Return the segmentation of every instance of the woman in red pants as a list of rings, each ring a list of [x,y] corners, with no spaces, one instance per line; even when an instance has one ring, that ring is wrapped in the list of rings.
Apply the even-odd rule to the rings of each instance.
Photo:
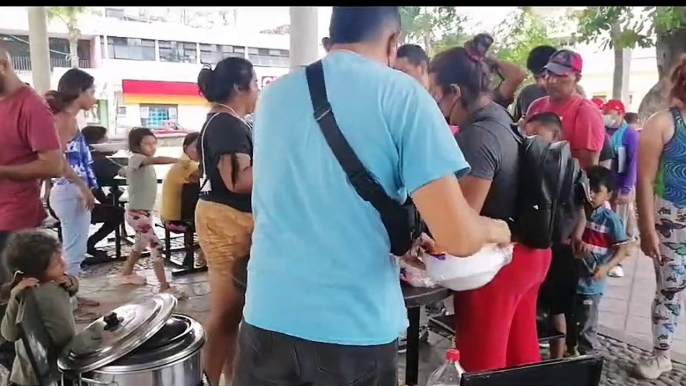
[[[449,124],[461,127],[456,139],[471,169],[469,174],[461,178],[460,185],[470,205],[484,216],[505,220],[513,219],[516,208],[516,196],[519,168],[519,145],[510,131],[513,121],[506,110],[491,100],[491,73],[487,64],[475,53],[469,53],[460,46],[443,52],[434,58],[429,68],[431,92]],[[536,306],[539,287],[544,280],[551,261],[550,249],[532,249],[516,244],[512,262],[501,270],[490,283],[479,289],[455,293],[456,346],[461,351],[461,364],[470,372],[490,370],[540,361],[536,324]]]

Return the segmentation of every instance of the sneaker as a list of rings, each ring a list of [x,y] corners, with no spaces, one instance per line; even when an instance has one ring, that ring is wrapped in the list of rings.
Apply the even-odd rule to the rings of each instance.
[[[547,341],[543,342],[539,342],[539,349],[549,349],[550,347],[550,343]]]
[[[580,356],[580,354],[576,348],[572,348],[570,352],[569,348],[564,354],[564,358],[575,358]]]
[[[624,272],[622,267],[618,265],[614,267],[608,272],[608,276],[611,277],[616,278],[620,278],[624,276]]]
[[[120,278],[120,283],[123,285],[145,285],[148,281],[143,277],[137,274],[134,273],[130,275],[122,275]]]
[[[189,298],[188,294],[182,290],[178,288],[173,286],[170,286],[166,289],[158,291],[161,293],[167,293],[173,295],[179,300],[185,300]]]
[[[653,355],[648,358],[642,360],[637,363],[635,370],[637,375],[645,379],[654,380],[660,377],[663,373],[671,371],[673,367],[671,360],[667,356],[661,355]]]
[[[86,251],[92,257],[86,257],[81,264],[81,267],[91,266],[100,264],[105,263],[112,262],[113,260],[107,253],[106,251],[94,249]]]

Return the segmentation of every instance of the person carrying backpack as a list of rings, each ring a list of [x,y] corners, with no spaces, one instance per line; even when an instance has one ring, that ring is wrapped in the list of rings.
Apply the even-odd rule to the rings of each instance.
[[[516,242],[512,262],[501,270],[490,283],[478,289],[454,293],[456,344],[461,353],[461,364],[470,372],[484,371],[540,361],[536,324],[536,307],[539,287],[546,276],[551,260],[550,244],[553,237],[552,210],[557,202],[558,191],[547,190],[552,177],[556,186],[562,180],[572,191],[572,183],[564,179],[571,174],[557,165],[575,165],[565,143],[558,148],[567,150],[567,156],[538,137],[526,138],[519,136],[507,111],[491,99],[490,72],[486,63],[458,47],[440,53],[430,64],[430,91],[449,123],[461,126],[455,138],[472,170],[460,179],[460,186],[470,206],[485,216],[509,221]],[[546,195],[550,198],[545,202],[540,199]],[[528,230],[523,226],[525,221],[529,224]]]
[[[605,139],[605,127],[599,109],[589,100],[578,94],[576,89],[581,77],[583,62],[579,54],[570,50],[560,50],[553,54],[545,68],[545,85],[548,95],[533,102],[528,109],[527,117],[542,112],[553,112],[560,116],[562,123],[562,139],[568,141],[572,156],[578,161],[582,170],[598,164]],[[564,333],[574,325],[572,314],[578,279],[573,246],[580,241],[584,223],[583,217],[579,216],[579,225],[572,236],[559,239],[553,247],[553,257],[550,269],[541,290],[540,306],[552,316],[554,327],[559,331]],[[564,354],[564,339],[551,341],[551,357],[560,359]]]

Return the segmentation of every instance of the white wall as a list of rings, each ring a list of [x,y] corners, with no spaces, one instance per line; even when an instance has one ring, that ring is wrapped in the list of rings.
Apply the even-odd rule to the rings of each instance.
[[[608,99],[611,98],[614,67],[614,54],[612,50],[600,51],[597,47],[585,46],[581,46],[573,48],[582,56],[584,63],[583,74],[581,85],[590,97],[601,94],[607,95]],[[641,101],[645,95],[658,80],[655,49],[650,47],[649,49],[637,49],[632,51],[630,68],[629,91],[632,100],[627,109],[631,111],[637,111]]]

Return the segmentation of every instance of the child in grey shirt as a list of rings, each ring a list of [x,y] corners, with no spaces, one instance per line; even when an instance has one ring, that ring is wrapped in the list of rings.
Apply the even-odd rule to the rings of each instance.
[[[178,162],[178,159],[169,157],[155,156],[156,148],[156,137],[150,129],[144,128],[134,128],[128,134],[128,144],[131,154],[126,171],[129,189],[129,202],[125,217],[126,221],[136,232],[136,242],[126,262],[121,279],[122,284],[143,285],[147,282],[145,278],[133,272],[136,263],[145,247],[150,247],[154,273],[160,284],[160,292],[170,292],[180,299],[186,299],[188,295],[170,285],[166,278],[163,259],[161,257],[161,243],[154,231],[152,216],[157,194],[157,176],[153,165],[160,164],[172,164]]]

